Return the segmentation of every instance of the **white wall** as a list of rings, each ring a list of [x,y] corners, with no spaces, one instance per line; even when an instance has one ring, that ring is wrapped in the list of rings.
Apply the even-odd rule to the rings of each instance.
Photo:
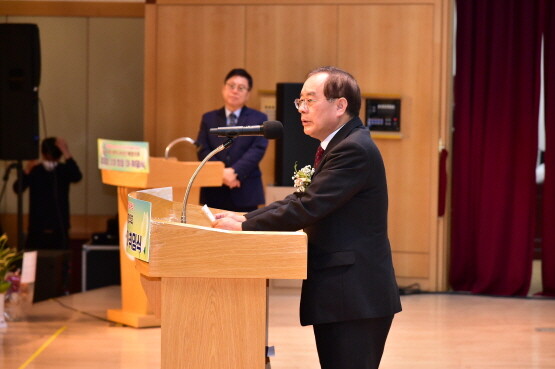
[[[77,215],[112,215],[117,214],[116,188],[102,184],[97,166],[97,138],[142,141],[143,134],[144,18],[38,17],[0,17],[0,22],[17,23],[33,23],[39,26],[41,50],[41,80],[39,94],[44,110],[44,117],[40,114],[40,129],[41,139],[47,136],[61,136],[67,139],[70,148],[84,175],[83,181],[71,187],[71,213]],[[17,213],[17,198],[10,188],[17,174],[13,170],[4,196],[0,204],[0,213]],[[0,161],[1,174],[10,162]],[[24,213],[28,210],[26,193],[24,207]]]

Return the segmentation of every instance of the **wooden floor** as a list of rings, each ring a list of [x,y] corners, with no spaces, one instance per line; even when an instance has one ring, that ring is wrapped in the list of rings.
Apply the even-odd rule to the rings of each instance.
[[[534,299],[502,298],[445,294],[416,294],[402,297],[403,310],[394,320],[382,362],[382,369],[408,369],[495,368],[500,369],[555,368],[555,299]],[[112,286],[34,304],[25,321],[9,322],[8,328],[0,329],[0,369],[34,368],[129,369],[158,368],[160,364],[160,328],[138,329],[115,325],[97,317],[104,317],[107,308],[119,308],[120,292],[119,286]],[[270,298],[269,344],[275,346],[276,356],[271,359],[272,369],[315,369],[319,368],[311,327],[301,327],[298,323],[298,294],[293,291],[272,294]]]

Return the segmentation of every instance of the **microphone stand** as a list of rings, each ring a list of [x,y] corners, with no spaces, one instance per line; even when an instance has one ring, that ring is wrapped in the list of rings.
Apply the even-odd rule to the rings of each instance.
[[[17,232],[18,236],[17,249],[20,250],[24,250],[25,244],[25,235],[23,231],[23,169],[22,160],[18,158],[17,162],[10,164],[6,169],[3,178],[4,183],[2,190],[0,194],[0,202],[4,194],[9,176],[12,169],[16,169],[17,173],[17,179],[18,183],[17,188]]]
[[[190,191],[192,187],[193,182],[197,175],[208,160],[209,160],[216,154],[230,146],[233,142],[234,137],[227,137],[227,140],[207,155],[204,159],[199,165],[191,177],[188,184],[185,194],[183,202],[182,212],[181,219],[181,223],[186,223],[186,206]]]
[[[18,187],[17,200],[17,218],[18,240],[18,250],[20,251],[25,249],[25,236],[23,230],[23,167],[22,160],[18,160],[16,168],[17,168]]]
[[[2,190],[0,193],[0,204],[2,200],[5,192],[10,173],[12,169],[17,168],[18,163],[12,163],[7,167],[6,168],[3,177],[3,183]]]
[[[182,138],[178,138],[169,143],[165,149],[165,159],[168,159],[170,150],[176,144],[180,142],[188,142],[196,146],[198,145],[196,143],[192,138],[188,137],[180,137]],[[199,150],[198,146],[197,148],[197,152]]]

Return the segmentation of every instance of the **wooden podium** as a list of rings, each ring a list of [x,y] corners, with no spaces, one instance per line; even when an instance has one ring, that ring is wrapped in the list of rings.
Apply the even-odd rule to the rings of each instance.
[[[122,309],[108,309],[107,314],[107,319],[119,323],[138,328],[160,326],[160,319],[156,318],[149,307],[147,299],[140,282],[140,276],[134,266],[134,258],[130,258],[126,253],[125,248],[126,237],[125,232],[127,225],[127,197],[129,193],[140,189],[162,187],[168,187],[181,188],[182,193],[193,173],[198,166],[200,162],[180,162],[174,159],[168,159],[151,157],[149,163],[149,173],[137,173],[108,170],[101,170],[102,183],[117,186],[118,210],[120,237],[120,256]],[[222,182],[223,162],[207,162],[195,179],[194,186],[220,186]]]
[[[234,232],[210,228],[210,222],[197,205],[187,205],[187,224],[179,223],[183,203],[170,201],[170,189],[136,191],[129,196],[152,203],[150,228],[149,263],[136,259],[136,268],[141,274],[141,282],[157,316],[161,317],[161,367],[165,369],[219,369],[224,368],[263,369],[265,365],[266,325],[266,280],[270,278],[291,279],[305,279],[307,264],[307,235],[303,232]]]

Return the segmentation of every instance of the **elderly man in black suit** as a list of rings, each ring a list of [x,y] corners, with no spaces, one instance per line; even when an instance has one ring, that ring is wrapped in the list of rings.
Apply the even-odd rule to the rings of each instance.
[[[244,215],[228,212],[217,214],[214,227],[232,230],[259,231],[292,231],[302,229],[308,234],[308,275],[302,286],[300,309],[301,325],[313,325],[320,364],[323,369],[355,369],[378,368],[394,315],[402,310],[396,282],[387,230],[387,216],[388,200],[386,178],[383,161],[378,149],[358,116],[361,103],[360,89],[356,81],[349,73],[334,67],[323,67],[310,72],[295,105],[301,114],[304,133],[321,141],[322,155],[315,167],[310,184],[301,192],[295,192],[284,199]]]

